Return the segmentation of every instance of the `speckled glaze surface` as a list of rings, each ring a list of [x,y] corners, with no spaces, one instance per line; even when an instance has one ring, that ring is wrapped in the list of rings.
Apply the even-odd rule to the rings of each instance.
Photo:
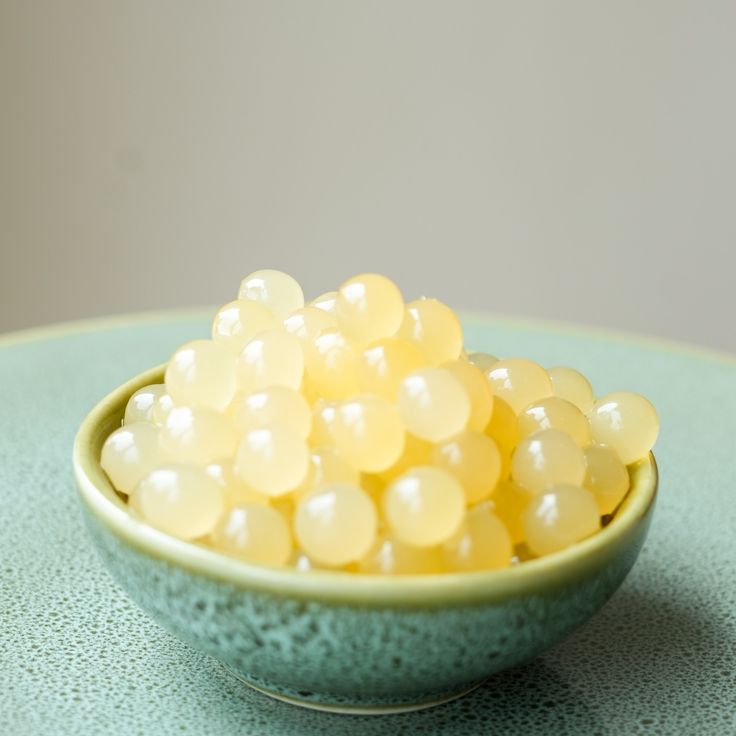
[[[430,710],[375,718],[312,712],[277,702],[243,686],[217,662],[165,632],[134,606],[107,572],[86,535],[69,465],[69,450],[76,427],[95,402],[127,377],[163,360],[179,342],[207,331],[203,317],[165,315],[128,322],[102,323],[13,338],[0,345],[0,387],[3,409],[0,442],[0,662],[0,733],[52,733],[239,734],[433,734],[524,733],[528,734],[687,733],[732,734],[736,728],[736,584],[734,574],[736,516],[732,499],[736,476],[731,424],[736,408],[736,364],[712,355],[614,336],[584,334],[562,328],[472,317],[466,320],[467,343],[479,349],[532,356],[547,364],[570,363],[588,372],[599,392],[625,387],[650,395],[660,412],[664,429],[656,450],[662,473],[657,513],[638,564],[613,599],[567,640],[527,664],[500,673],[462,699]],[[246,610],[258,615],[258,600],[250,600]],[[441,671],[454,667],[450,660],[439,663]],[[201,600],[206,610],[217,598]]]

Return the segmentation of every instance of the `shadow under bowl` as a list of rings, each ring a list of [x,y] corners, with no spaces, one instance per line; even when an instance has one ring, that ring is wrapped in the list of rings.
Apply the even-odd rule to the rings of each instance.
[[[101,444],[120,424],[128,398],[140,387],[164,380],[161,366],[133,378],[102,400],[83,421],[74,444],[74,467],[87,527],[107,567],[129,596],[161,625],[192,646],[216,658],[248,684],[272,696],[306,707],[352,713],[381,713],[429,707],[465,693],[496,672],[531,659],[569,634],[599,609],[617,589],[636,560],[648,530],[656,497],[658,475],[653,455],[629,468],[632,487],[611,521],[597,534],[560,552],[499,571],[392,577],[323,571],[303,573],[294,569],[250,564],[197,544],[176,539],[142,522],[111,485],[100,465]]]

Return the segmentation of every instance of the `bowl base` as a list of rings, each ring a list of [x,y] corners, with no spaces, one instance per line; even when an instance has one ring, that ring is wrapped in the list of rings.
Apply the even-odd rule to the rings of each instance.
[[[382,715],[416,711],[430,708],[461,698],[481,685],[482,681],[458,691],[446,694],[439,697],[418,702],[410,702],[394,704],[383,704],[368,705],[358,704],[322,702],[318,700],[304,699],[268,688],[262,684],[256,684],[245,676],[226,665],[222,665],[225,669],[240,681],[249,687],[261,693],[274,699],[307,709],[335,713],[354,715]]]

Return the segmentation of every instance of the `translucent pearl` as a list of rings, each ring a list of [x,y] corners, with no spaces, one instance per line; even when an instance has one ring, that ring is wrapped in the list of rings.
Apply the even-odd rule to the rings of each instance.
[[[252,273],[245,277],[241,283],[238,298],[257,301],[266,305],[278,319],[283,320],[295,311],[304,306],[304,296],[300,285],[294,278],[285,273],[276,270],[264,269]]]
[[[534,498],[523,514],[523,523],[528,546],[535,555],[546,555],[563,549],[595,533],[600,527],[599,513],[595,499],[589,491],[574,485],[556,485]]]
[[[319,569],[319,566],[314,563],[308,556],[301,552],[298,551],[293,553],[290,560],[290,564],[299,572],[309,572],[315,569]]]
[[[174,403],[171,397],[168,393],[163,393],[156,398],[152,407],[151,415],[151,419],[154,424],[160,427],[164,424],[169,413],[174,407]]]
[[[398,407],[407,429],[419,438],[434,442],[440,442],[462,431],[467,425],[471,413],[470,399],[462,383],[446,369],[428,367],[416,370],[408,375],[400,385],[397,397]]]
[[[245,346],[238,358],[238,376],[240,391],[248,393],[272,386],[285,386],[296,390],[300,388],[304,371],[304,353],[298,338],[280,329],[275,329],[260,333]]]
[[[510,563],[513,551],[510,535],[502,521],[483,504],[470,510],[460,528],[443,546],[445,561],[449,570],[461,572],[500,569],[507,567]]]
[[[377,473],[388,468],[398,460],[403,450],[405,430],[397,408],[387,400],[379,396],[368,394],[364,394],[345,401],[338,405],[331,431],[335,445],[346,460],[360,471]]]
[[[355,486],[359,485],[361,481],[361,474],[343,458],[339,452],[333,447],[326,446],[313,449],[310,456],[310,464],[305,482],[293,493],[297,500],[322,487],[335,484],[345,484]]]
[[[433,452],[433,464],[449,472],[460,482],[464,489],[467,503],[474,503],[490,496],[499,480],[502,466],[501,454],[494,440],[483,434],[471,431],[465,431],[436,446]]]
[[[221,345],[207,340],[197,340],[187,343],[176,351],[166,368],[165,377],[166,390],[176,405],[203,406],[222,410],[229,404],[235,394],[237,378],[235,361],[233,355]]]
[[[325,446],[333,444],[331,431],[331,427],[334,421],[337,409],[337,402],[321,398],[317,400],[312,408],[312,430],[309,439],[310,445],[317,447]]]
[[[402,322],[404,314],[404,304],[400,290],[390,279],[378,274],[367,273],[356,276],[343,283],[338,291],[335,307],[335,313],[339,328],[348,339],[360,343],[365,343],[395,334]]]
[[[628,492],[630,483],[628,472],[615,451],[608,447],[597,445],[591,445],[583,450],[586,462],[586,472],[583,486],[592,492],[598,504],[600,515],[612,514]]]
[[[359,385],[363,391],[377,394],[386,398],[391,401],[395,401],[400,383],[412,371],[426,364],[426,359],[424,355],[414,344],[407,341],[393,338],[384,338],[373,343],[364,349],[359,357],[357,365],[357,377]]]
[[[131,504],[148,523],[169,534],[184,539],[195,539],[210,534],[225,509],[224,495],[222,490],[216,481],[207,474],[204,468],[191,465],[168,465],[154,470],[143,478],[136,487],[131,496]]]
[[[472,364],[459,359],[442,364],[443,368],[450,371],[463,385],[470,399],[471,411],[467,428],[481,432],[484,431],[490,420],[493,407],[493,396],[488,382],[483,372]]]
[[[498,362],[498,358],[491,354],[483,352],[471,352],[468,357],[469,362],[479,368],[484,373]]]
[[[306,367],[308,380],[313,389],[321,396],[331,399],[338,399],[345,398],[358,392],[357,371],[357,354],[352,344],[337,330],[325,330],[316,339],[313,346],[306,351]]]
[[[461,485],[452,475],[443,470],[428,466],[414,468],[391,483],[386,490],[383,501],[385,516],[393,536],[404,543],[419,547],[427,547],[439,544],[450,538],[458,529],[463,519],[465,510],[465,496]]]
[[[543,492],[551,486],[561,484],[582,485],[585,474],[585,460],[582,450],[568,434],[555,429],[547,429],[535,433],[523,439],[518,446],[512,458],[512,476],[514,481],[536,494]]]
[[[654,406],[643,396],[630,392],[619,392],[607,395],[596,402],[588,415],[592,435],[595,443],[609,446],[617,452],[622,462],[627,466],[646,457],[656,442],[659,429],[659,420]]]
[[[587,419],[577,407],[569,401],[554,396],[532,403],[519,416],[519,425],[521,436],[527,436],[542,429],[558,429],[567,433],[582,447],[588,446],[591,440],[590,430]]]
[[[441,548],[437,546],[420,548],[404,544],[397,540],[385,536],[381,536],[358,565],[358,571],[367,574],[395,575],[400,574],[434,574],[444,572],[445,566]]]
[[[124,417],[124,424],[127,425],[142,421],[153,422],[153,408],[155,403],[159,397],[165,394],[166,389],[163,384],[154,384],[141,388],[132,395],[127,404]]]
[[[586,413],[590,410],[595,400],[591,384],[583,374],[574,369],[567,367],[553,367],[548,370],[548,374],[551,380],[555,395],[572,403],[579,408],[581,412]]]
[[[234,424],[241,433],[245,433],[254,429],[274,425],[285,426],[305,438],[309,437],[312,427],[312,411],[306,400],[298,391],[284,386],[272,386],[247,395],[239,404],[234,414]]]
[[[219,550],[249,561],[272,565],[285,565],[291,555],[292,543],[289,527],[279,512],[267,506],[252,504],[234,507],[223,516],[214,529],[211,535],[211,542]]]
[[[158,440],[158,428],[149,422],[135,422],[116,430],[105,440],[101,453],[101,465],[115,488],[119,491],[129,494],[140,480],[161,462]]]
[[[225,461],[224,462],[208,464],[205,469],[208,475],[218,482],[224,494],[226,507],[231,508],[238,505],[251,504],[269,505],[269,497],[254,490],[245,484],[235,472],[231,462]]]
[[[215,315],[212,326],[212,337],[213,341],[222,345],[236,355],[240,353],[246,344],[261,332],[277,328],[279,323],[269,308],[260,302],[245,300],[236,300],[222,306]]]
[[[312,300],[309,305],[327,312],[334,313],[336,307],[337,291],[329,291]]]
[[[431,465],[432,461],[433,444],[406,432],[404,448],[400,457],[391,467],[380,473],[381,478],[386,481],[390,481],[402,475],[415,466]]]
[[[299,339],[305,350],[312,346],[317,337],[323,330],[336,329],[337,322],[332,314],[312,306],[307,306],[291,314],[284,322],[285,330]]]
[[[329,485],[305,497],[298,503],[294,517],[294,531],[300,547],[311,558],[322,564],[337,567],[359,560],[365,556],[375,541],[377,526],[377,513],[373,502],[363,490],[355,486],[343,484]]]
[[[498,360],[486,373],[495,397],[499,397],[506,401],[517,415],[527,406],[531,403],[553,395],[552,383],[545,369],[530,360],[519,358]]]
[[[304,482],[308,472],[310,455],[307,444],[303,437],[284,427],[274,426],[266,428],[257,429],[247,433],[241,440],[236,456],[235,471],[247,485],[257,491],[270,496],[279,496],[294,490]]]
[[[508,531],[513,544],[518,544],[524,542],[525,534],[522,521],[522,515],[534,496],[531,492],[511,481],[501,481],[495,489],[492,497],[493,511],[504,524]]]
[[[437,365],[456,359],[460,356],[463,345],[463,334],[461,325],[455,313],[446,305],[435,299],[421,299],[409,303],[406,308],[404,317],[396,337],[414,342],[425,354],[430,363]]]
[[[501,478],[507,478],[510,472],[511,457],[521,438],[517,418],[510,406],[503,400],[494,395],[493,409],[490,421],[486,428],[485,433],[495,441],[501,451],[502,461]]]
[[[234,456],[238,442],[238,435],[231,423],[224,414],[202,407],[176,407],[170,411],[164,425],[160,431],[159,440],[162,454],[169,460],[176,462],[198,464],[203,465]]]

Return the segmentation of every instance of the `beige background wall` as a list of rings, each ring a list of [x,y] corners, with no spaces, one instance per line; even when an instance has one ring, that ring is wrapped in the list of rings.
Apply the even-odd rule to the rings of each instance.
[[[291,271],[315,294],[357,270],[379,270],[395,277],[408,295],[431,293],[459,306],[558,318],[664,335],[735,350],[736,142],[736,3],[731,0],[588,2],[269,1],[255,2],[0,0],[0,330],[121,311],[226,301],[245,272],[268,265]]]

